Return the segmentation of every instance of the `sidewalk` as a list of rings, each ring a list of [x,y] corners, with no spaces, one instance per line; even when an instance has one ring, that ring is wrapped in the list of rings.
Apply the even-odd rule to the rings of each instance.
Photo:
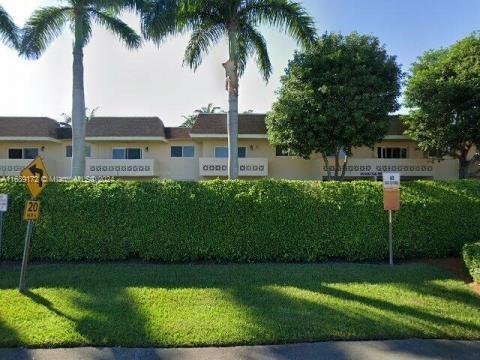
[[[410,340],[384,341],[334,342],[329,342],[283,345],[212,348],[162,349],[147,348],[143,349],[121,348],[85,348],[28,350],[24,349],[0,349],[0,360],[22,360],[26,359],[45,360],[150,360],[156,359],[167,360],[179,359],[184,360],[228,360],[232,359],[257,360],[271,360],[275,359],[288,360],[294,359],[305,360],[316,359],[339,360],[347,359],[352,360],[362,360],[373,359],[377,360],[390,359],[400,360],[419,359],[431,359],[476,360],[480,359],[480,341],[419,340],[414,339]]]

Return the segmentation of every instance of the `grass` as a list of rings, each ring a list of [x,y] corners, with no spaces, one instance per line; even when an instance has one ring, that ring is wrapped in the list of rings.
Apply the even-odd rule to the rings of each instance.
[[[90,345],[131,346],[189,346],[280,343],[338,339],[435,338],[480,339],[480,298],[463,283],[444,270],[423,264],[405,264],[391,268],[386,265],[330,264],[184,265],[120,264],[82,264],[78,265],[39,265],[30,267],[28,277],[30,292],[23,296],[16,290],[19,274],[19,267],[0,266],[0,347],[22,346],[33,347],[52,347]]]

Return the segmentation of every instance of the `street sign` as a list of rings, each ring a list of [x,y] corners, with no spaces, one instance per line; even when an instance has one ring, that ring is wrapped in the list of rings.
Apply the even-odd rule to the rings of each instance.
[[[400,210],[400,173],[383,173],[384,202],[384,210],[391,211],[396,211]]]
[[[8,195],[6,194],[0,194],[0,212],[6,212],[8,207]]]
[[[397,211],[400,210],[400,173],[385,172],[383,175],[384,201],[384,210],[388,210],[389,220],[389,261],[390,265],[393,265],[393,211]]]
[[[383,175],[383,185],[384,189],[399,189],[400,187],[400,173],[384,172]]]
[[[21,175],[25,182],[27,187],[34,199],[41,194],[48,184],[49,178],[47,171],[41,157],[38,157],[30,163],[26,168],[21,171]]]
[[[29,200],[31,201],[27,201],[26,206],[24,212],[24,220],[29,221],[33,220],[35,221],[39,219],[40,215],[40,201],[35,201]]]

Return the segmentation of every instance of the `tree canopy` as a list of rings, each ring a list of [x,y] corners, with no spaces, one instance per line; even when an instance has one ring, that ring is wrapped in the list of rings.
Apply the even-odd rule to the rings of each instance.
[[[354,147],[367,146],[371,147],[384,137],[389,125],[389,114],[400,108],[397,99],[400,93],[401,80],[403,75],[394,56],[389,55],[377,37],[355,34],[345,36],[333,33],[325,33],[313,47],[304,52],[297,52],[289,64],[285,74],[281,79],[281,87],[278,93],[278,99],[267,119],[269,141],[288,150],[290,154],[300,156],[307,159],[314,153],[319,153],[323,158],[327,171],[331,169],[328,159],[330,155],[335,155],[335,179],[343,177],[347,161]],[[339,167],[339,153],[345,153],[343,168]]]
[[[403,119],[407,129],[406,133],[418,142],[418,146],[423,150],[433,153],[438,157],[442,158],[447,155],[459,159],[460,163],[460,178],[466,177],[472,159],[469,155],[474,147],[480,145],[480,33],[474,33],[448,48],[428,51],[412,65],[405,93],[405,105],[410,108],[410,114]]]
[[[134,7],[135,0],[87,0],[83,1],[71,0],[66,0],[60,5],[43,7],[36,10],[28,20],[23,30],[23,34],[20,51],[23,56],[34,59],[39,58],[48,47],[52,41],[60,35],[68,23],[75,37],[75,44],[82,47],[86,46],[90,40],[92,35],[92,23],[98,24],[117,36],[129,49],[138,48],[141,44],[141,37],[123,21],[117,17],[119,11],[126,8]]]
[[[18,46],[19,29],[15,24],[10,16],[0,4],[0,41],[10,47],[17,48]]]

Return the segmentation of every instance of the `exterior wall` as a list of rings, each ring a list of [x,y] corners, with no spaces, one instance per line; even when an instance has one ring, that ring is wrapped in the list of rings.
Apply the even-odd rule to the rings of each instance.
[[[65,150],[66,142],[36,141],[28,142],[16,142],[13,141],[9,142],[0,142],[0,159],[8,159],[8,150],[11,148],[39,148],[39,155],[44,159],[48,171],[51,176],[69,176],[70,173],[71,159],[65,157]],[[28,164],[28,160],[24,161]],[[0,170],[0,176],[2,175]]]
[[[113,148],[141,148],[143,153],[143,159],[150,159],[154,160],[154,176],[160,178],[169,178],[179,180],[198,180],[198,158],[202,151],[202,144],[187,140],[187,141],[153,142],[103,142],[90,141],[92,149],[92,158],[101,159],[112,159],[112,152]],[[184,146],[186,145],[195,147],[195,158],[171,158],[171,146]]]
[[[267,139],[239,139],[238,144],[239,147],[246,147],[246,156],[250,158],[264,158],[268,159],[269,174],[268,178],[285,179],[296,179],[301,180],[314,179],[321,179],[321,170],[322,160],[318,156],[314,156],[309,161],[298,157],[288,156],[276,156],[275,146],[270,145]],[[214,158],[214,151],[215,147],[220,146],[227,147],[227,138],[223,139],[213,139],[203,140],[203,157],[210,158]]]
[[[215,146],[227,146],[227,138],[211,138],[207,139],[172,140],[168,142],[110,141],[87,141],[91,148],[91,159],[105,159],[107,164],[111,163],[113,148],[123,148],[127,147],[141,148],[143,152],[143,159],[151,159],[154,164],[153,177],[160,178],[168,178],[180,180],[197,180],[213,178],[200,176],[200,158],[213,158]],[[353,154],[349,161],[350,169],[346,176],[359,177],[374,177],[379,170],[383,171],[400,169],[402,176],[423,177],[432,177],[436,179],[453,179],[458,178],[458,161],[454,160],[435,161],[428,159],[425,153],[418,149],[415,142],[410,140],[384,140],[371,149],[364,147],[354,149]],[[267,139],[239,139],[239,145],[247,148],[247,158],[265,159],[268,165],[268,177],[279,179],[319,180],[326,176],[323,160],[319,155],[315,154],[308,160],[291,156],[276,156],[275,147],[271,146]],[[44,141],[0,142],[0,176],[13,175],[18,173],[8,174],[2,173],[2,159],[8,159],[8,148],[16,148],[35,147],[39,149],[39,154],[45,161],[50,176],[68,177],[70,173],[71,159],[66,157],[66,146],[71,144],[70,140],[58,142]],[[408,159],[377,159],[377,149],[379,147],[406,147]],[[194,158],[171,158],[171,146],[195,146],[195,154]],[[479,168],[475,163],[472,167],[472,172]],[[137,175],[135,179],[149,178]],[[19,167],[28,160],[18,162]],[[329,158],[332,167],[334,158]],[[477,152],[474,148],[471,157]],[[370,171],[361,172],[368,167]]]

